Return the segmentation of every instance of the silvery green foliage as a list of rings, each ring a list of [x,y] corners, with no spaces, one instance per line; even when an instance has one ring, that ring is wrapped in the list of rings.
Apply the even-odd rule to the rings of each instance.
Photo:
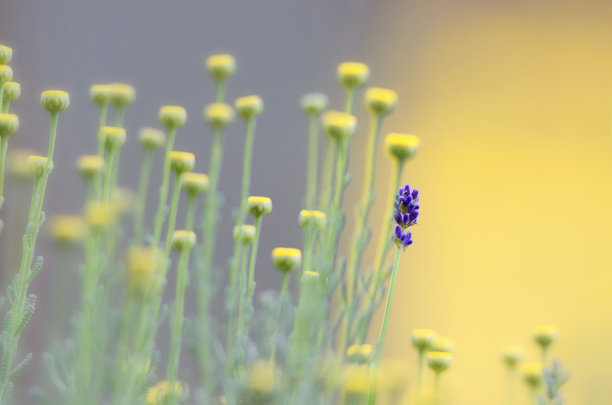
[[[566,383],[569,378],[569,373],[563,369],[561,362],[559,360],[555,359],[550,367],[545,368],[543,373],[544,375],[544,380],[546,384],[546,391],[544,395],[539,397],[538,400],[539,405],[562,405],[565,403],[565,399],[561,395],[561,387]]]

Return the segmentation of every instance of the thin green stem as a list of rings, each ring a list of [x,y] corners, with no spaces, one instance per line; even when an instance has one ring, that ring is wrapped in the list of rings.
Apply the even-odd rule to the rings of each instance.
[[[178,211],[178,207],[180,195],[180,182],[179,175],[175,173],[174,178],[174,183],[172,193],[170,210],[167,229],[165,242],[164,245],[164,259],[165,261],[169,260],[169,256],[171,248],[172,235],[175,229],[177,215]],[[166,268],[169,266],[165,265],[163,266]],[[162,273],[165,275],[165,272]]]
[[[104,158],[105,146],[105,140],[102,134],[102,127],[106,126],[106,121],[108,106],[107,102],[99,106],[98,113],[98,132],[97,130],[98,138],[98,155],[100,158]]]
[[[195,212],[195,208],[196,196],[192,194],[188,195],[187,206],[184,223],[184,229],[190,231],[192,231],[194,227]]]
[[[215,101],[218,103],[223,103],[225,99],[225,96],[227,81],[226,79],[221,79],[216,81],[216,94]]]
[[[147,194],[153,157],[153,151],[145,148],[141,164],[141,168],[139,180],[138,194],[134,222],[134,245],[141,245],[143,240],[144,216],[146,206]]]
[[[282,283],[277,306],[277,311],[274,331],[272,337],[272,349],[270,357],[270,363],[272,366],[275,365],[275,361],[277,346],[278,332],[280,324],[281,314],[290,277],[290,272],[283,272]]]
[[[5,82],[1,82],[0,85],[0,106],[3,106],[3,98],[4,94]]]
[[[305,208],[311,210],[316,208],[317,193],[318,173],[319,138],[318,123],[318,114],[311,114],[308,118],[308,158],[307,181],[307,186],[305,202]]]
[[[105,166],[104,180],[103,197],[103,201],[108,202],[110,201],[112,188],[112,184],[114,167],[117,153],[117,148],[107,148],[106,152],[108,159],[107,163]]]
[[[348,114],[353,114],[355,101],[356,93],[356,88],[352,87],[347,87],[346,90],[346,95],[344,112]]]
[[[378,367],[382,356],[382,351],[384,346],[384,342],[386,334],[390,316],[391,309],[395,287],[399,268],[399,264],[401,256],[401,249],[399,246],[396,251],[391,280],[388,293],[383,320],[376,349],[375,360],[374,364]]]
[[[302,270],[312,270],[312,261],[314,245],[316,235],[316,231],[312,225],[307,225],[303,232],[303,263]]]
[[[328,212],[331,197],[333,194],[333,185],[332,180],[335,174],[334,172],[335,168],[334,163],[337,158],[337,152],[335,143],[328,137],[326,136],[324,161],[323,166],[319,202],[319,209],[324,212]]]
[[[422,385],[423,375],[425,356],[425,350],[423,349],[419,349],[418,351],[418,355],[417,378],[417,385],[416,390],[417,402],[420,402],[420,398],[422,394]]]
[[[155,248],[159,248],[163,224],[165,219],[167,208],[166,204],[168,191],[170,172],[170,153],[173,148],[176,131],[176,128],[169,128],[167,134],[167,141],[165,150],[162,180],[159,191],[159,201],[154,223],[154,233],[152,246]]]
[[[0,208],[1,208],[4,197],[3,191],[4,189],[5,169],[6,165],[6,157],[8,146],[8,136],[2,136],[0,139],[0,197],[2,201],[0,204]]]
[[[440,404],[442,403],[441,398],[441,372],[435,372],[434,375],[434,400],[436,404]]]
[[[114,126],[119,128],[123,128],[123,127],[125,108],[121,106],[117,106],[115,110],[115,114],[113,124]]]
[[[515,374],[516,368],[514,367],[507,367],[506,376],[506,383],[504,399],[504,405],[513,405],[515,402],[515,390],[516,372]]]

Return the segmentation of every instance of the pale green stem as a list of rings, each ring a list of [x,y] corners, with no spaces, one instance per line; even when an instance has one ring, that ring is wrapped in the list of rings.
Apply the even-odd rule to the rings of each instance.
[[[385,309],[383,320],[376,349],[375,362],[376,367],[379,366],[382,355],[382,351],[384,346],[384,342],[386,334],[389,321],[394,292],[398,274],[399,270],[399,264],[401,256],[401,247],[398,247],[396,251],[394,263],[392,273]]]
[[[312,260],[314,244],[315,239],[316,235],[316,231],[312,225],[306,225],[303,232],[303,262],[302,271],[312,270]]]
[[[194,195],[189,194],[188,196],[186,213],[185,216],[184,229],[192,232],[194,225],[196,196]]]
[[[515,402],[515,389],[516,375],[515,371],[516,371],[515,367],[507,367],[506,376],[506,383],[504,401],[504,405],[513,405]]]
[[[8,146],[8,141],[9,135],[4,136],[0,137],[0,200],[1,198],[0,207],[1,208],[4,197],[3,191],[4,189],[5,172],[6,162],[6,157]]]
[[[174,178],[174,183],[172,193],[170,210],[167,230],[165,243],[164,246],[164,260],[168,262],[171,248],[172,235],[175,229],[177,215],[178,211],[178,207],[180,195],[180,181],[179,174],[175,173]],[[167,269],[167,264],[163,267]],[[162,273],[165,275],[165,272]]]
[[[159,248],[163,225],[165,219],[167,207],[166,207],[170,173],[170,153],[173,148],[176,129],[174,128],[169,128],[167,132],[167,140],[164,158],[164,163],[163,167],[162,180],[159,191],[159,201],[154,224],[154,233],[152,246],[155,248]]]
[[[119,128],[123,128],[124,117],[125,109],[123,106],[116,106],[114,120],[113,124],[114,126]]]
[[[440,404],[442,403],[441,398],[441,372],[435,372],[434,375],[434,400],[436,404]]]
[[[318,175],[318,165],[319,143],[318,120],[318,114],[312,114],[308,116],[308,130],[309,134],[308,139],[308,158],[307,181],[307,186],[305,202],[305,208],[311,210],[316,208]]]
[[[548,346],[544,345],[542,345],[541,348],[541,361],[542,367],[546,367],[547,366],[548,358]]]
[[[102,129],[106,124],[106,120],[108,107],[108,103],[104,103],[99,106],[98,115],[98,155],[100,158],[104,158],[105,146],[105,140],[102,134]]]
[[[145,148],[142,161],[139,182],[138,193],[134,223],[134,245],[141,245],[143,240],[144,216],[146,208],[147,193],[149,184],[151,167],[152,165],[153,151]]]
[[[217,84],[216,91],[216,95],[215,100],[218,104],[224,102],[226,89],[227,81],[227,79],[221,79],[216,81],[216,86]]]
[[[325,148],[325,152],[320,190],[319,203],[319,209],[325,212],[327,212],[333,190],[332,180],[334,176],[334,165],[335,157],[337,160],[337,153],[335,143],[328,137],[326,137]]]
[[[103,197],[103,201],[108,202],[110,201],[112,188],[113,173],[117,152],[117,148],[107,148],[106,152],[108,159],[107,163],[105,166],[104,180]]]
[[[417,379],[417,386],[416,388],[417,402],[420,402],[420,400],[422,393],[422,385],[423,375],[425,356],[425,350],[423,349],[419,349],[418,352],[418,356]]]
[[[242,251],[240,268],[239,277],[239,293],[238,314],[236,323],[236,327],[239,331],[241,329],[243,321],[245,309],[245,305],[247,290],[247,267],[249,256],[249,252],[248,245],[245,245]],[[234,354],[227,354],[230,355]]]
[[[536,387],[531,387],[530,390],[530,404],[533,405],[538,405],[538,401],[539,389]]]
[[[5,82],[1,82],[0,85],[0,106],[3,106],[3,98],[4,94]]]
[[[345,107],[344,112],[348,114],[353,114],[354,106],[355,102],[356,92],[357,89],[353,87],[347,87],[346,90],[346,94]]]
[[[272,337],[272,349],[270,359],[270,363],[273,367],[275,365],[275,361],[277,346],[278,332],[281,318],[281,314],[290,276],[290,272],[283,272],[282,283],[277,306],[277,310],[275,326],[274,331]]]

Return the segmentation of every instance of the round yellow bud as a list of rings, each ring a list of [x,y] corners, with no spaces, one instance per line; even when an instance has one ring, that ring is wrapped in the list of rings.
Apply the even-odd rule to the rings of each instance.
[[[7,63],[12,59],[12,55],[13,51],[10,47],[4,45],[0,45],[0,65],[3,65]]]
[[[11,103],[15,101],[20,97],[21,93],[21,87],[19,82],[8,81],[5,85],[3,93],[3,103]]]
[[[310,93],[303,96],[301,100],[301,108],[306,114],[310,116],[319,114],[328,107],[328,98],[325,94],[319,93]]]
[[[0,64],[0,84],[8,82],[12,80],[13,76],[13,71],[11,67],[7,65]]]
[[[307,227],[312,226],[316,229],[320,229],[326,226],[326,216],[324,212],[313,210],[301,210],[300,212],[298,221],[300,226],[304,228]]]
[[[534,327],[532,335],[535,342],[542,347],[545,348],[547,347],[555,341],[558,335],[558,330],[555,326],[547,325],[542,325]]]
[[[397,133],[389,133],[385,138],[385,144],[387,153],[392,157],[398,159],[399,161],[403,161],[414,156],[418,150],[420,145],[420,138],[414,135]]]
[[[127,214],[133,210],[135,203],[135,196],[134,192],[130,189],[125,187],[118,187],[113,190],[112,195],[112,202],[118,214]]]
[[[103,126],[101,130],[101,135],[105,141],[105,148],[108,150],[114,150],[124,144],[126,140],[126,132],[124,128],[107,126]]]
[[[166,404],[169,398],[177,398],[181,401],[187,398],[189,391],[187,385],[181,382],[175,382],[174,387],[170,387],[170,383],[167,381],[161,381],[148,389],[146,397],[146,405],[159,405]]]
[[[369,363],[372,359],[373,351],[373,347],[369,344],[364,344],[360,345],[356,344],[350,346],[347,350],[347,357],[349,361],[356,363],[364,364]]]
[[[236,69],[236,65],[235,60],[233,56],[229,54],[215,54],[207,57],[206,62],[206,67],[209,73],[213,79],[220,81],[224,80],[230,76],[234,73]]]
[[[345,392],[352,394],[365,395],[370,391],[371,386],[371,382],[370,378],[371,376],[369,367],[366,365],[348,364],[345,368],[343,375],[343,387]]]
[[[523,378],[527,385],[533,388],[537,388],[541,385],[543,378],[543,366],[539,363],[526,363],[521,366],[521,371]]]
[[[246,374],[246,384],[248,389],[257,392],[266,392],[266,393],[274,391],[280,378],[279,374],[274,365],[267,361],[262,360],[258,360],[248,366]]]
[[[100,106],[108,103],[111,98],[111,94],[113,94],[113,86],[106,84],[95,84],[90,87],[90,92],[89,92],[91,100],[96,104]]]
[[[508,346],[503,348],[500,354],[503,361],[508,367],[513,368],[520,362],[524,355],[524,351],[522,347],[518,346]]]
[[[190,172],[184,172],[180,178],[182,188],[188,195],[195,196],[207,191],[209,187],[209,178],[206,174]]]
[[[159,119],[162,124],[168,128],[177,128],[182,126],[186,123],[187,115],[186,110],[180,106],[175,106],[167,105],[161,107],[159,111]]]
[[[302,281],[317,281],[321,278],[320,277],[319,273],[314,271],[308,270],[307,270],[303,272],[302,277]]]
[[[252,242],[255,236],[256,230],[255,226],[251,225],[243,225],[234,227],[233,233],[235,241],[244,244],[242,245],[247,245]]]
[[[369,67],[363,63],[355,62],[344,62],[339,65],[337,70],[338,78],[341,84],[348,88],[356,88],[361,86],[367,82],[369,78],[370,74]]]
[[[171,151],[169,155],[170,163],[170,169],[178,175],[187,172],[193,169],[195,165],[195,156],[193,153],[176,151]]]
[[[140,130],[139,135],[139,141],[142,147],[147,150],[154,150],[159,148],[163,146],[166,141],[166,137],[163,131],[153,128],[145,127]]]
[[[224,103],[212,103],[207,105],[204,109],[204,117],[207,123],[212,127],[217,129],[221,129],[232,123],[234,119],[234,112],[233,108],[229,105]]]
[[[273,250],[271,255],[273,263],[275,267],[283,272],[289,272],[297,268],[301,265],[302,254],[299,249],[291,248],[278,247]]]
[[[272,209],[272,201],[269,197],[255,196],[249,196],[247,203],[247,209],[250,214],[256,217],[270,213]]]
[[[85,204],[84,213],[85,220],[88,225],[94,228],[104,228],[115,223],[118,215],[115,205],[107,202],[99,201],[90,201]]]
[[[323,127],[326,133],[332,138],[336,140],[342,140],[350,137],[355,133],[357,121],[355,117],[349,114],[337,111],[327,111],[323,116]]]
[[[263,101],[258,95],[252,95],[238,98],[235,102],[235,107],[239,115],[241,115],[244,119],[248,119],[254,116],[261,114],[263,110]]]
[[[134,246],[129,249],[126,264],[126,283],[129,289],[139,292],[146,292],[158,289],[162,285],[161,275],[159,271],[161,260],[161,252],[151,247],[139,246]]]
[[[47,163],[48,161],[47,157],[37,156],[29,156],[27,161],[30,174],[36,177],[40,177],[44,174],[47,167]],[[49,173],[53,168],[53,164],[52,161],[49,167]]]
[[[375,87],[370,87],[365,93],[365,104],[372,113],[381,115],[391,113],[395,108],[398,101],[398,96],[396,92],[392,90]]]
[[[58,90],[50,90],[42,92],[40,102],[42,107],[46,110],[51,113],[57,113],[65,110],[70,105],[69,99],[69,95],[67,92]]]
[[[89,180],[101,175],[104,171],[105,165],[104,159],[97,155],[83,155],[78,158],[77,165],[80,174],[82,175],[85,180]]]
[[[120,83],[113,83],[109,85],[110,87],[110,102],[118,107],[124,107],[133,103],[135,99],[135,91],[134,87],[128,84]]]
[[[0,137],[9,136],[13,134],[18,130],[19,126],[19,119],[17,115],[13,114],[0,114]]]
[[[431,345],[430,350],[434,351],[443,352],[447,352],[449,353],[453,351],[455,347],[455,343],[454,342],[451,338],[438,336],[439,337],[436,337]]]
[[[426,357],[428,366],[436,373],[440,373],[448,369],[452,363],[453,358],[451,354],[446,352],[439,352],[433,351],[427,353]]]
[[[411,339],[413,346],[419,350],[428,350],[432,345],[437,336],[436,331],[429,329],[413,329],[411,335]]]
[[[28,157],[32,155],[32,151],[23,149],[10,149],[8,153],[7,166],[9,173],[15,177],[22,180],[30,178],[30,174],[28,163]]]
[[[178,251],[188,250],[192,248],[196,244],[197,240],[196,234],[192,231],[184,230],[175,230],[172,235],[172,239],[171,243],[173,248]]]
[[[72,245],[82,240],[85,233],[85,224],[82,217],[74,215],[59,215],[51,218],[49,228],[49,233],[53,240],[62,245]]]

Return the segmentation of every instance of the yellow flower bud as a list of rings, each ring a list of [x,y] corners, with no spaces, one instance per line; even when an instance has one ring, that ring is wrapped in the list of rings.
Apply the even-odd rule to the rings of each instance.
[[[248,119],[254,116],[261,114],[263,110],[263,101],[258,95],[247,96],[238,98],[235,102],[235,106],[237,111],[244,119]]]
[[[172,235],[172,239],[171,243],[173,248],[178,251],[188,250],[192,248],[196,244],[197,240],[196,234],[192,231],[182,230],[175,230]]]
[[[534,327],[532,335],[535,342],[540,346],[544,348],[548,347],[551,344],[555,341],[558,335],[558,330],[555,326],[549,325],[543,325]]]
[[[160,251],[152,247],[138,246],[133,246],[128,252],[126,264],[126,283],[129,288],[137,292],[147,292],[159,289],[162,283],[161,276],[159,271],[160,267],[162,255]]]
[[[51,113],[57,113],[65,110],[70,105],[69,99],[69,95],[67,92],[58,90],[50,90],[42,92],[40,102],[42,107],[46,110]]]
[[[193,169],[195,165],[195,156],[193,153],[176,151],[171,151],[169,155],[170,161],[170,167],[172,171],[179,175],[185,172],[187,172]]]
[[[108,103],[110,100],[113,93],[113,86],[106,84],[95,84],[90,87],[90,97],[92,101],[96,104],[100,106]]]
[[[187,385],[181,382],[175,381],[174,388],[170,387],[170,383],[167,381],[161,381],[148,389],[146,397],[146,405],[161,405],[166,404],[169,398],[178,397],[179,401],[185,400],[188,396],[189,390]]]
[[[131,189],[124,187],[119,187],[113,190],[112,197],[112,202],[118,214],[124,215],[131,212],[134,206],[135,197],[134,193]]]
[[[244,225],[240,226],[235,226],[233,231],[234,239],[235,241],[244,244],[242,245],[247,245],[253,241],[256,231],[255,226],[251,225]]]
[[[332,138],[336,140],[342,140],[350,137],[355,133],[357,121],[354,116],[342,112],[334,111],[327,111],[323,116],[323,127],[326,133]]]
[[[415,135],[396,133],[389,133],[385,138],[385,144],[387,153],[400,161],[403,161],[414,156],[418,150],[420,145],[420,139]]]
[[[3,103],[12,103],[20,97],[21,93],[21,87],[19,82],[8,81],[5,85],[3,93]]]
[[[279,374],[274,365],[267,361],[262,360],[258,360],[248,366],[246,374],[246,384],[248,389],[257,392],[271,392],[275,390],[277,386],[277,381],[279,381]]]
[[[361,86],[366,83],[369,78],[370,74],[368,66],[362,63],[356,62],[344,62],[339,65],[337,70],[338,78],[341,84],[348,88],[356,88]]]
[[[50,236],[57,242],[62,245],[72,245],[82,240],[85,233],[85,224],[82,217],[74,215],[58,215],[50,219],[49,232]]]
[[[426,357],[428,366],[436,373],[440,373],[448,369],[452,363],[453,358],[451,354],[446,352],[439,352],[433,351],[427,353]]]
[[[31,174],[29,168],[28,161],[28,157],[32,155],[32,151],[23,149],[9,149],[7,163],[7,167],[10,174],[19,179],[29,179]]]
[[[453,351],[455,346],[454,342],[451,338],[438,336],[439,337],[436,337],[431,345],[430,350],[434,351],[443,352],[447,352],[449,353]]]
[[[304,112],[308,115],[317,115],[327,108],[328,104],[328,99],[326,95],[321,93],[310,93],[303,96],[301,100],[301,107]]]
[[[229,105],[224,103],[211,103],[206,106],[204,110],[204,117],[207,123],[212,127],[217,129],[221,129],[232,123],[234,119],[234,112],[233,108]]]
[[[394,110],[398,101],[398,96],[395,91],[387,89],[375,87],[370,87],[365,94],[365,103],[372,113],[377,114],[388,114]]]
[[[153,128],[145,127],[140,130],[139,135],[139,141],[142,147],[147,150],[154,150],[159,148],[163,146],[166,141],[166,137],[163,131]]]
[[[301,210],[300,212],[298,221],[300,226],[304,228],[305,227],[312,226],[317,229],[320,229],[326,226],[326,216],[324,212],[313,210]]]
[[[229,54],[218,54],[207,57],[206,62],[206,67],[209,73],[213,79],[220,81],[224,80],[230,76],[234,73],[236,69],[236,65],[235,60],[233,56]]]
[[[255,217],[258,217],[270,213],[272,209],[272,201],[269,197],[255,196],[248,197],[247,206],[248,212]]]
[[[364,344],[360,345],[356,344],[350,346],[347,350],[347,356],[348,360],[352,362],[361,364],[365,364],[369,363],[372,359],[373,351],[373,347],[369,344]]]
[[[118,215],[115,205],[107,202],[99,201],[88,201],[84,208],[84,215],[86,223],[93,228],[102,229],[115,223]]]
[[[7,63],[12,59],[12,55],[13,51],[10,47],[4,45],[0,45],[0,65],[3,65]]]
[[[133,103],[135,99],[135,91],[134,87],[128,84],[120,83],[113,83],[109,85],[110,87],[110,102],[118,107],[124,107]]]
[[[503,361],[509,368],[513,368],[520,362],[524,355],[524,351],[522,347],[518,346],[507,346],[502,349],[501,353],[501,357]]]
[[[345,392],[352,394],[364,395],[369,393],[371,387],[370,372],[369,366],[365,365],[350,364],[345,367],[343,375],[343,387]]]
[[[19,126],[19,119],[17,115],[13,114],[0,114],[0,137],[10,136],[18,130]]]
[[[314,271],[308,270],[307,270],[303,272],[302,277],[302,281],[309,281],[307,282],[317,281],[321,278],[320,277],[319,273]]]
[[[104,126],[101,130],[101,134],[105,141],[105,146],[107,150],[114,150],[124,144],[126,140],[126,132],[124,128],[114,127],[108,126]]]
[[[273,250],[271,255],[273,263],[275,267],[283,272],[289,272],[299,267],[301,264],[302,255],[300,249],[290,248],[278,247]]]
[[[543,366],[539,363],[526,363],[521,366],[521,371],[524,380],[529,387],[533,388],[537,388],[541,385],[543,377]]]
[[[0,64],[0,84],[8,82],[12,80],[13,76],[13,71],[11,67],[7,65]]]
[[[209,187],[209,178],[206,174],[190,172],[184,172],[180,178],[182,188],[188,195],[195,196],[202,193],[207,191]]]
[[[411,338],[413,346],[419,350],[425,350],[430,349],[432,345],[437,336],[436,331],[429,329],[414,329],[411,334]]]
[[[105,167],[104,159],[97,155],[83,155],[78,158],[77,164],[79,172],[85,180],[90,180],[97,176],[102,175]]]
[[[161,107],[159,111],[159,119],[162,124],[168,128],[177,128],[182,126],[185,124],[187,117],[186,111],[183,107],[179,106],[166,105]]]
[[[47,157],[37,156],[28,156],[28,166],[30,174],[36,177],[41,177],[45,172],[48,160]],[[53,168],[53,163],[51,162],[49,169],[50,172]]]

